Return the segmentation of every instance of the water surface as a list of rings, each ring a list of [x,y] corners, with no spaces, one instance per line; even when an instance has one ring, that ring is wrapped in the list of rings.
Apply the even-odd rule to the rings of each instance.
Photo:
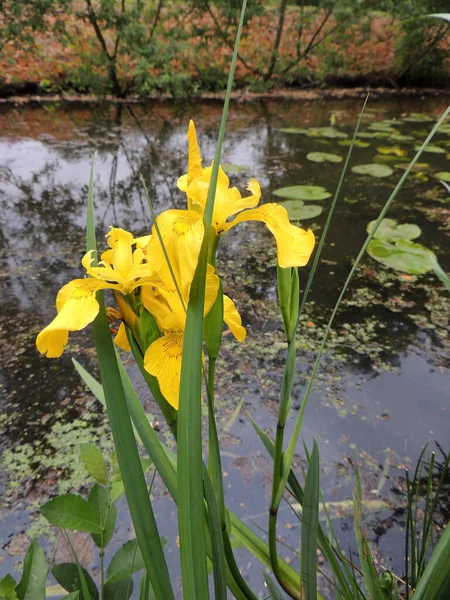
[[[0,108],[0,232],[1,290],[0,342],[2,353],[1,388],[2,509],[0,574],[7,572],[23,553],[23,532],[31,522],[36,535],[43,531],[35,509],[51,494],[77,489],[85,491],[90,483],[76,457],[78,443],[97,439],[106,453],[112,450],[105,417],[73,370],[71,357],[96,372],[90,331],[73,334],[61,360],[40,358],[33,343],[37,332],[53,318],[55,294],[64,283],[81,275],[88,175],[94,150],[98,152],[95,182],[97,231],[100,242],[110,226],[122,226],[137,235],[148,232],[151,222],[145,196],[139,182],[139,171],[144,175],[157,213],[170,207],[183,208],[186,200],[175,184],[188,165],[186,131],[189,118],[195,119],[205,165],[212,159],[222,107],[209,103],[180,107],[168,103],[145,106],[33,106]],[[323,465],[321,481],[327,500],[338,501],[351,498],[355,462],[360,465],[365,499],[382,499],[388,507],[366,518],[370,539],[400,575],[403,546],[401,528],[404,521],[404,468],[413,466],[424,444],[449,452],[449,296],[434,275],[409,276],[384,267],[366,255],[339,312],[306,413],[303,437],[308,446],[317,438]],[[285,345],[277,302],[274,239],[261,223],[248,223],[231,230],[221,242],[218,266],[226,290],[235,300],[249,335],[242,345],[225,336],[217,390],[227,499],[231,508],[257,529],[264,528],[270,489],[270,463],[250,423],[249,414],[264,428],[274,430]],[[444,100],[395,100],[371,103],[362,130],[372,134],[371,124],[391,118],[394,131],[377,138],[363,138],[370,146],[355,149],[352,165],[372,163],[382,147],[403,149],[405,156],[389,162],[395,173],[381,180],[349,172],[299,334],[298,374],[293,397],[293,418],[297,413],[323,329],[353,261],[366,236],[366,227],[377,215],[415,151],[445,107]],[[232,165],[229,176],[243,193],[250,176],[259,179],[265,201],[278,201],[272,192],[281,187],[302,184],[320,185],[334,193],[342,165],[310,163],[305,156],[314,150],[345,155],[347,148],[334,139],[281,132],[281,128],[330,126],[351,136],[361,106],[354,101],[236,103],[231,110],[223,161]],[[422,166],[404,187],[388,215],[401,223],[414,223],[423,230],[418,242],[434,250],[444,271],[450,272],[448,194],[435,175],[449,169],[450,135],[440,132],[435,143],[445,152],[423,154]],[[155,509],[162,534],[168,537],[167,556],[173,572],[177,572],[176,517],[161,485],[155,484]],[[290,546],[298,546],[299,524],[286,505],[281,512],[279,536]],[[256,589],[262,589],[260,565],[241,549],[238,554],[244,574]],[[131,362],[130,370],[152,419],[162,420]],[[323,214],[302,224],[320,236],[331,200],[322,200]],[[352,520],[345,515],[335,523],[345,545],[352,540]],[[132,536],[123,503],[116,538],[125,540]],[[282,555],[297,565],[297,557],[288,547],[279,547]],[[426,113],[432,120],[408,120],[411,113]],[[409,142],[392,140],[398,133],[413,137]],[[299,445],[296,467],[303,465],[304,453]],[[97,564],[88,547],[86,564]],[[300,271],[304,288],[309,268]],[[161,436],[170,439],[162,423]]]

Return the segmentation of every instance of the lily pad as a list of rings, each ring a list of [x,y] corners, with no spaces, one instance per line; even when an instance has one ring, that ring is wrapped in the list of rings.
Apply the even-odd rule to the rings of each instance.
[[[438,172],[436,175],[437,178],[441,181],[450,182],[450,172]]]
[[[429,179],[429,178],[425,173],[421,172],[416,172],[411,175],[411,179],[412,178],[420,183],[425,183],[430,180]]]
[[[374,177],[381,178],[390,176],[393,172],[392,168],[386,165],[382,164],[378,164],[372,163],[373,164],[368,164],[356,166],[352,168],[352,172],[357,174],[368,175]]]
[[[397,221],[393,219],[383,219],[380,224],[375,234],[373,239],[379,239],[391,242],[395,242],[399,240],[406,240],[410,241],[417,238],[421,235],[421,230],[416,224],[405,224],[397,225]],[[376,221],[371,221],[367,227],[367,232],[370,233],[374,226]]]
[[[318,216],[322,213],[323,208],[318,205],[305,205],[303,201],[295,200],[288,200],[281,205],[288,211],[289,220],[294,221],[301,221],[314,218]]]
[[[430,122],[434,120],[431,116],[421,113],[412,113],[406,117],[403,118],[403,121],[408,122],[418,123],[421,122]]]
[[[401,159],[400,160],[398,156],[386,155],[378,154],[373,157],[373,162],[379,164],[390,164],[397,165]]]
[[[440,154],[446,153],[445,149],[441,148],[442,147],[435,145],[437,144],[428,144],[424,150],[424,152]],[[421,145],[416,145],[415,148],[416,151],[420,149]]]
[[[367,250],[370,256],[382,264],[396,270],[412,274],[418,275],[426,273],[435,269],[437,262],[435,254],[427,248],[419,244],[406,240],[400,240],[393,244],[387,241],[379,239],[374,239],[369,244]]]
[[[389,126],[396,125],[400,125],[403,123],[397,119],[384,119],[381,123]]]
[[[396,129],[391,126],[390,124],[382,122],[374,122],[367,128],[370,130],[376,132],[390,133],[393,134],[399,133]]]
[[[280,131],[284,133],[293,134],[306,134],[307,132],[307,130],[303,128],[290,127],[288,128],[281,128]]]
[[[347,138],[349,135],[338,130],[333,127],[310,127],[306,132],[307,136],[312,137],[338,138]]]
[[[370,146],[369,142],[365,142],[365,141],[358,139],[356,139],[354,143],[354,147],[361,148],[366,148]],[[338,142],[339,145],[348,147],[352,145],[352,141],[348,139],[342,140]]]
[[[378,147],[377,150],[380,154],[387,155],[393,155],[397,157],[405,157],[407,154],[407,150],[401,148],[397,146],[388,147],[386,146],[381,146],[383,147]]]
[[[409,135],[401,134],[392,134],[390,137],[391,140],[398,142],[410,142],[414,141],[414,137]]]
[[[312,152],[307,154],[306,158],[312,162],[321,163],[329,162],[334,163],[338,163],[342,162],[343,158],[337,154],[321,152]]]
[[[376,137],[376,133],[372,132],[359,132],[357,135],[358,138],[369,139],[375,138]]]
[[[288,187],[280,188],[274,191],[274,195],[291,200],[305,200],[310,201],[323,200],[331,197],[331,195],[324,187],[309,185],[297,185]]]
[[[225,172],[226,173],[241,173],[250,170],[250,167],[245,165],[239,165],[231,163],[221,163],[222,168]]]

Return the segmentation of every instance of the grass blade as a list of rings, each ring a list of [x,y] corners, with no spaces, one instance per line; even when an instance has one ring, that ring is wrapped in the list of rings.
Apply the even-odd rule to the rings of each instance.
[[[450,528],[448,525],[444,532],[432,554],[425,570],[410,600],[447,600],[450,596]]]
[[[291,467],[299,435],[301,430],[304,414],[317,370],[332,326],[340,304],[347,290],[351,280],[382,220],[385,216],[414,166],[420,158],[424,150],[431,140],[441,125],[450,113],[450,105],[442,115],[418,150],[416,154],[407,168],[379,214],[373,228],[368,235],[363,245],[354,262],[338,298],[326,327],[318,353],[303,398],[300,410],[296,420],[290,442],[284,456],[284,471],[282,479],[280,483],[279,496],[281,498]]]
[[[219,166],[231,92],[246,4],[244,0],[242,7],[239,27],[237,32],[220,127],[204,216],[205,233],[196,272],[192,283],[187,313],[182,359],[178,422],[178,440],[177,463],[179,502],[178,517],[183,591],[185,600],[203,600],[209,598],[207,571],[204,520],[202,440],[201,418],[202,366],[202,338],[206,272],[211,225]]]
[[[304,493],[302,519],[301,544],[301,572],[302,600],[316,600],[317,596],[317,547],[318,525],[319,484],[320,468],[318,447],[314,440],[313,449],[309,463],[306,477]]]
[[[362,523],[362,500],[360,480],[358,470],[356,470],[356,488],[354,491],[354,526],[355,536],[357,543],[363,577],[368,591],[370,600],[383,600],[383,593],[380,587],[378,577],[369,546],[366,539]]]
[[[268,574],[264,572],[263,574],[265,582],[269,592],[270,598],[272,600],[283,600],[283,597],[281,593],[274,582],[272,580]]]
[[[148,573],[157,599],[162,600],[174,599],[171,583],[155,519],[149,497],[129,413],[125,394],[105,311],[102,294],[99,292],[98,298],[100,306],[100,311],[93,324],[94,339],[97,353],[101,379],[120,469],[126,493],[129,509],[146,568]],[[88,196],[87,227],[87,251],[96,249],[94,217],[93,178],[94,162],[91,171]]]
[[[253,555],[267,568],[271,568],[271,563],[270,559],[269,546],[233,513],[229,510],[233,533]],[[281,559],[279,559],[279,566],[284,578],[290,585],[294,589],[300,594],[300,589],[299,574],[289,565]],[[320,594],[317,594],[317,599],[324,600]]]

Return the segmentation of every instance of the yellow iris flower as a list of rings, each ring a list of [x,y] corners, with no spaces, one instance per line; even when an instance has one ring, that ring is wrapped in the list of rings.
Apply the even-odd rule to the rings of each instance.
[[[68,341],[68,335],[70,331],[81,330],[94,320],[99,311],[99,305],[96,299],[96,291],[109,288],[127,295],[144,282],[150,279],[150,267],[145,261],[144,249],[138,247],[133,251],[132,247],[136,242],[131,233],[119,228],[111,228],[107,238],[109,249],[102,254],[100,263],[96,266],[92,265],[93,259],[92,252],[87,252],[82,259],[82,264],[90,278],[73,280],[62,288],[57,295],[56,306],[58,313],[54,320],[38,334],[36,341],[38,351],[50,358],[56,358],[61,356]],[[124,331],[123,326],[120,332],[123,336]]]
[[[260,184],[254,179],[250,180],[247,189],[251,192],[250,196],[243,198],[236,187],[229,188],[229,179],[220,166],[219,171],[215,199],[212,225],[217,235],[221,235],[242,221],[260,221],[264,222],[275,238],[277,246],[278,264],[282,268],[303,266],[307,264],[314,247],[315,239],[313,232],[309,230],[306,231],[290,223],[286,209],[277,203],[269,203],[256,208],[261,196]],[[190,121],[188,132],[188,173],[178,179],[177,186],[187,194],[188,207],[202,215],[205,209],[212,170],[212,165],[206,169],[201,167],[202,160],[198,144],[194,123]],[[234,217],[231,221],[227,219]]]
[[[178,404],[184,333],[186,321],[186,310],[189,300],[190,287],[195,273],[204,233],[203,221],[195,211],[183,210],[167,210],[157,218],[157,224],[172,268],[171,272],[154,226],[147,249],[147,256],[151,258],[152,267],[156,273],[149,282],[143,284],[141,290],[141,300],[143,305],[154,317],[162,335],[149,346],[144,357],[144,365],[146,370],[157,379],[162,393],[171,406],[177,409]],[[239,314],[232,300],[224,295],[224,321],[238,340],[244,341],[246,333]],[[219,287],[219,280],[212,266],[208,264],[206,282],[204,314],[208,314],[216,299]]]

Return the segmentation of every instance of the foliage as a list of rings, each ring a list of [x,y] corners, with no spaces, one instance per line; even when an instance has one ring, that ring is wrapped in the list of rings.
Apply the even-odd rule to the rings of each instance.
[[[38,84],[42,92],[73,91],[123,97],[131,94],[148,95],[161,92],[180,98],[204,92],[214,92],[225,89],[224,66],[232,50],[239,12],[237,0],[191,0],[183,4],[157,0],[126,2],[119,0],[0,0],[0,58],[5,68],[4,82]],[[353,80],[359,77],[384,80],[398,80],[403,83],[441,83],[448,80],[446,35],[450,23],[441,19],[423,19],[426,12],[440,12],[446,3],[435,0],[405,0],[375,4],[369,0],[319,0],[309,3],[290,4],[285,0],[252,0],[246,13],[242,44],[238,55],[237,76],[238,84],[261,92],[275,85],[296,85],[314,81]],[[399,21],[403,34],[398,35]],[[45,52],[50,44],[53,51]]]

